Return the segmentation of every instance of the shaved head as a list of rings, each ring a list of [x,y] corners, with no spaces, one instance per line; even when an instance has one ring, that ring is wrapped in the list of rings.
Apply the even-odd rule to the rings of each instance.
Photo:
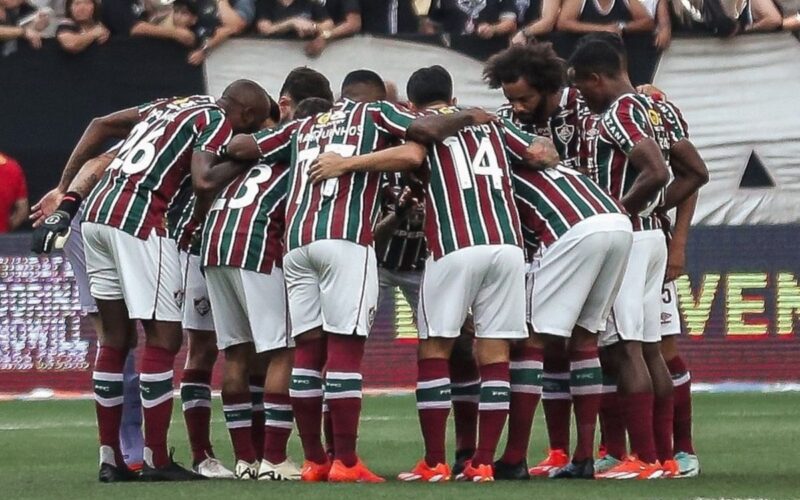
[[[258,127],[270,115],[270,104],[272,100],[265,90],[256,82],[244,79],[240,79],[233,82],[225,89],[218,103],[227,113],[233,129],[236,133],[255,131]]]

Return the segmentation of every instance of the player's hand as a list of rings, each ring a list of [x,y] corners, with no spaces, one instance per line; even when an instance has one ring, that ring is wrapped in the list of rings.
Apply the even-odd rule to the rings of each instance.
[[[25,28],[23,32],[23,36],[34,49],[40,49],[42,45],[41,34],[38,32],[29,28]]]
[[[643,84],[636,87],[636,92],[657,100],[665,99],[665,95],[663,91],[651,84]]]
[[[29,218],[32,222],[34,229],[40,226],[48,216],[55,212],[63,199],[65,193],[56,188],[55,188],[44,195],[31,209],[31,213]]]
[[[206,57],[206,53],[202,49],[198,49],[193,51],[189,54],[188,61],[191,65],[197,66],[203,63]]]
[[[413,190],[406,185],[397,200],[395,213],[401,218],[405,218],[409,213],[412,210],[419,204],[419,200],[413,196]]]
[[[477,28],[476,33],[480,38],[484,39],[488,39],[492,38],[495,34],[495,29],[491,24],[485,23],[480,23]]]
[[[315,58],[319,56],[323,52],[326,47],[327,43],[325,39],[321,37],[317,37],[309,42],[305,45],[305,52],[308,57]]]
[[[678,243],[674,239],[670,241],[668,253],[668,260],[665,278],[665,282],[671,282],[685,273],[685,250],[684,246]]]
[[[470,108],[462,111],[468,114],[471,118],[473,125],[482,125],[496,122],[500,119],[494,114],[489,112],[481,108]]]
[[[71,220],[70,215],[66,212],[61,210],[57,210],[44,219],[43,223],[33,231],[31,245],[31,251],[37,254],[46,253],[50,253],[55,247],[56,240],[59,236],[64,237],[68,236],[70,228]]]
[[[348,159],[343,157],[336,153],[330,152],[320,154],[309,168],[309,178],[311,182],[315,184],[331,178],[335,178],[340,176],[347,172]]]
[[[538,170],[542,170],[555,167],[559,164],[560,158],[553,142],[549,138],[536,136],[526,151],[525,160],[529,166]]]
[[[666,50],[669,46],[671,42],[671,28],[661,28],[656,31],[654,43],[656,48],[661,51]]]

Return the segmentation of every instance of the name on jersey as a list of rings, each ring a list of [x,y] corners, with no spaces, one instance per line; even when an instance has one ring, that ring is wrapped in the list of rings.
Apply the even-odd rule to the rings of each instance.
[[[354,136],[361,135],[364,127],[361,125],[346,126],[340,125],[333,125],[329,123],[323,128],[316,128],[316,125],[310,132],[299,134],[298,138],[300,142],[319,142],[320,140],[329,139],[336,136]]]

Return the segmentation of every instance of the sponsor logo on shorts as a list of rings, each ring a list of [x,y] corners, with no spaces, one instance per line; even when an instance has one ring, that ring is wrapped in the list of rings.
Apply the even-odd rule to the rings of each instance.
[[[373,307],[369,309],[368,324],[368,329],[371,329],[373,325],[375,318],[376,313],[376,309],[377,308]]]
[[[194,299],[194,307],[198,314],[205,317],[209,313],[211,309],[209,300],[205,296],[198,299]]]
[[[182,308],[184,303],[185,295],[183,290],[178,290],[173,293],[173,294],[175,301],[178,306],[178,307]]]
[[[661,315],[661,325],[668,324],[672,321],[672,314],[664,312],[662,312]]]

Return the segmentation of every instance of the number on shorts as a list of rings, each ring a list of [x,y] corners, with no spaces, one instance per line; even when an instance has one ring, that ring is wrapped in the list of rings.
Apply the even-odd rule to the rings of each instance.
[[[466,151],[457,135],[446,139],[443,142],[449,149],[454,160],[457,174],[461,189],[468,189],[473,188],[471,173],[477,176],[486,176],[491,177],[492,185],[495,189],[502,189],[502,184],[503,172],[499,165],[498,160],[489,138],[483,137],[480,142],[479,146],[474,158],[470,159],[466,156]]]

